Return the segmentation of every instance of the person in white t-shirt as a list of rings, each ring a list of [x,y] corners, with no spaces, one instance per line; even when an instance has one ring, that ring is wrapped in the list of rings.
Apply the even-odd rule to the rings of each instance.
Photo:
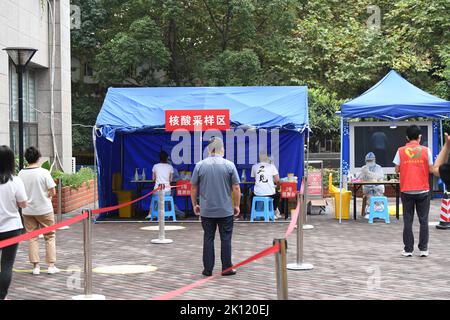
[[[255,196],[262,196],[271,197],[275,200],[273,202],[276,218],[280,218],[280,214],[278,208],[279,200],[279,196],[276,190],[276,186],[279,182],[279,173],[275,165],[271,163],[270,158],[264,153],[260,153],[259,158],[260,162],[252,166],[251,173],[251,177],[255,179],[255,184],[253,192]]]
[[[154,165],[152,169],[153,179],[155,182],[155,189],[162,184],[165,186],[165,190],[166,194],[170,194],[171,189],[170,186],[173,177],[174,171],[173,167],[168,162],[168,154],[164,151],[160,151],[160,163]]]
[[[152,176],[155,181],[155,185],[154,189],[158,188],[160,185],[164,185],[165,189],[165,195],[171,195],[171,191],[170,184],[173,178],[174,168],[170,165],[168,160],[169,158],[168,154],[164,151],[161,151],[159,156],[160,158],[160,163],[154,165],[152,169]],[[147,219],[151,218],[151,209],[150,212],[146,218]]]
[[[27,196],[24,185],[20,178],[13,176],[15,171],[15,157],[13,151],[8,147],[4,145],[0,147],[0,241],[17,236],[22,235],[23,227],[19,211],[19,208],[26,208],[27,204]],[[1,255],[0,282],[0,300],[5,300],[7,295],[12,278],[12,271],[17,251],[19,244],[18,243],[0,249]]]
[[[55,189],[56,185],[48,170],[40,167],[40,163],[41,154],[37,148],[33,147],[28,147],[25,153],[25,158],[29,165],[18,173],[24,183],[29,199],[27,208],[23,210],[23,217],[26,230],[30,232],[43,228],[51,226],[55,224],[55,217],[51,199],[56,193]],[[48,265],[48,274],[58,273],[60,270],[55,266],[56,258],[56,244],[55,231],[44,234],[46,253],[46,261]],[[29,258],[33,266],[32,274],[36,275],[40,275],[40,262],[38,237],[29,240]]]

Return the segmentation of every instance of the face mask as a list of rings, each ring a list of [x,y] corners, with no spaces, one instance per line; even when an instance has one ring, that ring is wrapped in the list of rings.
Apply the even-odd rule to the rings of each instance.
[[[366,164],[368,167],[374,167],[375,166],[375,162],[373,161],[367,161]]]

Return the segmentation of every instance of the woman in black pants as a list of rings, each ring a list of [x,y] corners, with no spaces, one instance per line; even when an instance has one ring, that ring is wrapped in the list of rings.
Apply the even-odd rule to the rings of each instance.
[[[27,204],[27,197],[23,183],[19,178],[14,176],[15,170],[15,159],[13,151],[8,146],[0,146],[0,241],[22,234],[23,226],[19,212],[19,208],[25,208]],[[5,300],[12,277],[12,270],[17,251],[18,243],[4,248],[0,248],[1,254],[0,289],[0,300]]]

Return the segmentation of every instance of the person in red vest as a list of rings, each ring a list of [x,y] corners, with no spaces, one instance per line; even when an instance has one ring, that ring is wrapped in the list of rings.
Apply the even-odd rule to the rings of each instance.
[[[414,207],[416,209],[420,225],[419,244],[420,256],[424,257],[428,256],[428,244],[429,234],[428,219],[430,206],[429,183],[429,174],[433,172],[433,162],[430,149],[424,146],[420,145],[421,135],[421,129],[416,125],[412,125],[407,128],[406,132],[408,141],[406,145],[399,148],[393,161],[395,165],[396,172],[400,174],[400,182],[401,198],[403,206],[403,215],[404,225],[403,234],[404,250],[401,254],[406,257],[411,257],[414,249],[414,237],[412,228],[414,216]]]

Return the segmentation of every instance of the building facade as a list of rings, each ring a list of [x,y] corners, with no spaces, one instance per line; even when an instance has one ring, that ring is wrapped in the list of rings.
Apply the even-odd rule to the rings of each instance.
[[[70,42],[70,0],[0,0],[0,145],[8,145],[18,152],[18,77],[14,66],[3,49],[7,47],[32,47],[38,50],[27,67],[26,73],[23,80],[24,114],[24,126],[25,148],[31,145],[36,146],[40,149],[43,156],[53,161],[57,155],[65,172],[72,171],[72,131],[71,108],[71,65]]]

